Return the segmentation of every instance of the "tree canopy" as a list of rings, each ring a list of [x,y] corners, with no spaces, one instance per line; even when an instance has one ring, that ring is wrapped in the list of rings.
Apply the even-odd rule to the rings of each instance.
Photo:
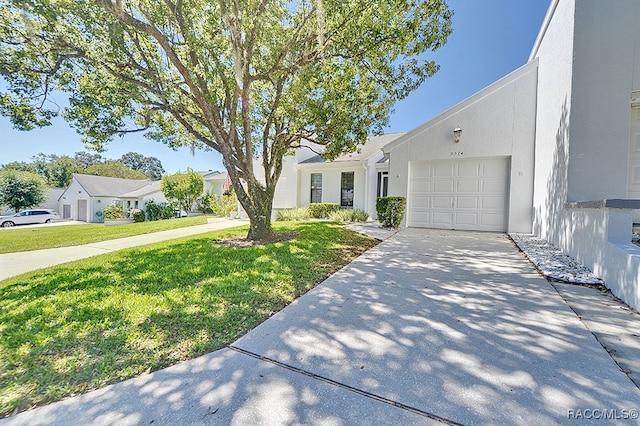
[[[143,180],[148,178],[143,172],[137,170],[133,170],[130,168],[119,162],[112,161],[112,162],[97,163],[90,166],[82,172],[85,174],[129,179],[134,179]]]
[[[30,172],[11,169],[0,172],[0,205],[4,205],[13,209],[16,213],[23,209],[35,206],[45,201],[46,184],[43,178],[37,174]]]
[[[174,174],[162,176],[161,185],[161,190],[167,199],[177,202],[181,209],[187,212],[191,211],[193,205],[198,198],[202,195],[204,186],[203,177],[198,173],[188,168],[187,172],[178,172]]]
[[[159,159],[152,157],[147,157],[141,154],[131,152],[124,155],[118,161],[105,158],[101,155],[82,151],[75,153],[74,157],[40,153],[32,157],[32,162],[11,162],[0,166],[0,170],[14,170],[27,171],[41,175],[49,186],[62,188],[68,186],[72,180],[73,173],[80,173],[94,175],[134,179],[146,179],[159,180],[165,172]]]
[[[133,170],[143,172],[150,180],[160,180],[165,172],[159,159],[155,157],[147,157],[141,154],[134,152],[128,152],[121,157],[119,161],[121,163]]]
[[[0,113],[9,117],[16,128],[25,130],[49,124],[60,109],[49,99],[53,90],[69,93],[69,107],[60,112],[83,136],[83,141],[99,149],[117,135],[143,131],[147,137],[173,146],[209,147],[221,153],[239,201],[251,220],[249,239],[269,235],[273,194],[282,170],[283,156],[309,141],[324,146],[324,157],[330,159],[359,147],[371,132],[382,132],[394,103],[406,96],[439,68],[425,53],[443,46],[449,34],[452,14],[444,0],[390,0],[376,3],[369,0],[205,0],[125,1],[120,0],[33,2],[0,0],[0,73],[5,79],[7,90],[0,94]],[[259,180],[254,170],[255,160],[264,170]]]

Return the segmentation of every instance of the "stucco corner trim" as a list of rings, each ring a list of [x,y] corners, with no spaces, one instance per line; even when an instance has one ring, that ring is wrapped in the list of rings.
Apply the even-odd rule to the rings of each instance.
[[[603,199],[605,200],[584,201],[565,203],[564,207],[567,209],[600,209],[604,208],[627,209],[640,209],[640,199]]]

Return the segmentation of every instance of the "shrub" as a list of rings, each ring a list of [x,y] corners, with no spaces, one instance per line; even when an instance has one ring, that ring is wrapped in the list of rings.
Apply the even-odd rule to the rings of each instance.
[[[169,219],[174,218],[175,204],[166,202],[162,203],[157,203],[152,199],[146,202],[146,213],[150,221],[160,220],[165,219]]]
[[[330,213],[338,210],[338,203],[310,203],[307,208],[310,217],[315,218],[325,218],[329,217]]]
[[[109,206],[103,210],[103,215],[104,219],[124,219],[125,217],[124,212],[121,206],[121,205],[114,204]]]
[[[357,210],[353,210],[353,215],[352,213],[353,220],[351,221],[358,222],[366,222],[369,218],[369,213],[363,210],[355,209]]]
[[[196,200],[197,209],[204,214],[209,214],[214,213],[213,208],[213,204],[216,199],[210,193],[206,193]]]
[[[406,197],[379,197],[376,202],[376,209],[378,216],[378,220],[386,227],[397,228],[403,220],[406,203]]]
[[[343,209],[329,213],[329,219],[333,221],[342,222],[365,222],[369,219],[369,214],[363,210],[355,209]]]
[[[309,212],[307,208],[291,208],[287,209],[278,210],[276,216],[276,221],[302,221],[307,219],[310,217]]]
[[[133,219],[135,223],[136,222],[144,222],[145,220],[145,212],[140,209],[131,209],[129,212],[129,217]]]

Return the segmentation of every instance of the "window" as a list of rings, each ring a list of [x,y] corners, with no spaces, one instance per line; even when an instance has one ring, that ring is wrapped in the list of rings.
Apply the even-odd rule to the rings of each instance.
[[[342,172],[341,179],[341,201],[340,203],[341,207],[353,207],[354,189],[354,172]]]
[[[322,202],[322,173],[311,173],[311,196],[310,203],[318,203]]]
[[[383,197],[387,196],[388,192],[388,172],[378,172],[377,177],[378,175],[377,182],[377,197]]]

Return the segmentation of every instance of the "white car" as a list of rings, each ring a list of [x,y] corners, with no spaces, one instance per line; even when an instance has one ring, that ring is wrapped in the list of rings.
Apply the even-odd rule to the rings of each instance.
[[[60,218],[58,214],[52,209],[34,209],[30,210],[25,210],[10,216],[0,216],[0,227],[11,227],[15,225],[45,223],[49,223],[55,220],[59,220]]]

